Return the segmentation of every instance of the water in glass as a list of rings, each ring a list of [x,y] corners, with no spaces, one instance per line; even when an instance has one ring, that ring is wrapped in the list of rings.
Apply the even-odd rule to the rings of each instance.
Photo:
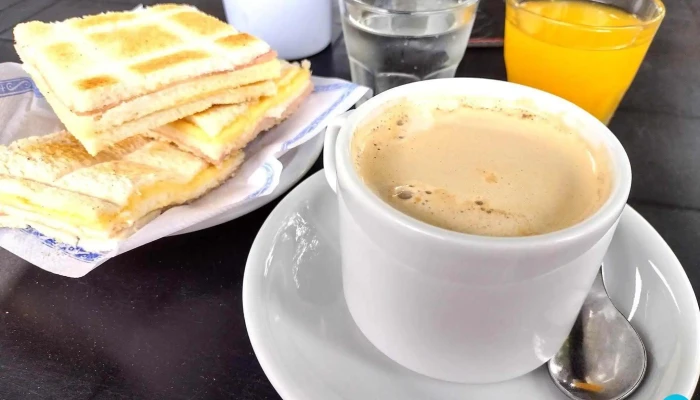
[[[478,3],[476,0],[432,0],[340,0],[343,14],[343,29],[353,81],[372,88],[376,94],[393,87],[419,80],[454,77],[456,69],[462,58],[470,36]]]

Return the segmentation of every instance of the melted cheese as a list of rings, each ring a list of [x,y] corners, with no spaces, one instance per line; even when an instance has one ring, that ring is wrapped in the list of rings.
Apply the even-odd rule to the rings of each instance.
[[[250,130],[263,119],[268,111],[288,101],[291,97],[297,93],[309,82],[310,76],[310,71],[300,68],[295,68],[277,80],[278,90],[276,95],[272,96],[263,97],[249,106],[247,111],[225,128],[216,136],[212,137],[199,127],[191,122],[184,120],[175,121],[171,125],[177,129],[183,135],[189,136],[192,141],[220,144],[224,144],[229,143]]]
[[[41,206],[33,204],[29,199],[13,195],[0,194],[0,204],[28,212],[33,214],[45,216],[50,219],[60,220],[72,225],[83,226],[93,229],[104,229],[103,219],[102,217],[96,220],[78,212],[74,212],[65,210],[51,209]],[[104,218],[106,220],[110,219]]]
[[[159,182],[131,196],[126,207],[117,214],[102,214],[96,219],[80,213],[80,209],[73,210],[51,209],[33,204],[29,199],[17,196],[5,194],[0,194],[0,204],[19,209],[36,215],[38,221],[45,219],[57,220],[73,226],[102,231],[113,231],[130,226],[140,218],[149,212],[175,204],[180,204],[200,195],[205,191],[230,175],[242,159],[242,154],[238,152],[231,155],[219,167],[210,166],[198,173],[193,179],[186,183]]]
[[[120,219],[132,218],[137,219],[144,215],[148,212],[166,207],[173,204],[181,204],[199,196],[204,193],[197,193],[207,190],[229,176],[242,160],[243,156],[242,152],[235,152],[228,157],[220,166],[215,166],[211,165],[197,174],[191,181],[186,184],[180,184],[165,182],[159,182],[143,190],[138,194],[131,197],[128,205],[120,214]],[[153,199],[157,199],[155,203],[145,204]],[[145,210],[141,209],[146,205]],[[158,199],[158,196],[164,196]]]

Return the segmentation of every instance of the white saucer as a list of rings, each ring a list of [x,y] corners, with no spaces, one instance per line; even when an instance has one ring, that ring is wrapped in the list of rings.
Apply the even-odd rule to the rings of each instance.
[[[324,137],[323,131],[307,142],[297,147],[290,150],[279,158],[283,166],[278,186],[269,195],[256,198],[248,201],[224,213],[189,227],[173,234],[173,236],[197,231],[228,222],[256,210],[272,201],[284,193],[292,186],[298,182],[309,170],[318,158],[323,147]]]
[[[421,376],[398,365],[374,348],[356,327],[347,309],[342,292],[337,227],[337,207],[335,195],[329,188],[321,170],[298,186],[275,208],[257,235],[247,262],[243,285],[243,307],[248,332],[258,360],[274,387],[285,400],[456,399],[508,399],[559,400],[566,399],[554,386],[543,367],[515,380],[489,385],[469,385],[444,382]],[[691,397],[700,375],[700,313],[695,296],[685,273],[672,251],[657,233],[636,211],[629,207],[624,212],[617,231],[604,262],[604,278],[613,302],[631,321],[644,340],[649,354],[649,367],[644,383],[630,399],[660,400],[675,393]]]

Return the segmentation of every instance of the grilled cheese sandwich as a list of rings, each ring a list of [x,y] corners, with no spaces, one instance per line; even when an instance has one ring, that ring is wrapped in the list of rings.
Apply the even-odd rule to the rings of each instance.
[[[257,97],[246,94],[225,97],[222,92],[279,77],[280,67],[274,52],[267,44],[189,6],[181,5],[158,5],[139,10],[108,13],[71,19],[56,23],[30,22],[17,25],[14,30],[17,51],[27,70],[69,131],[76,136],[92,155],[130,136],[203,110],[214,104],[227,104],[247,101],[269,93],[257,93]]]
[[[121,238],[146,219],[153,219],[163,209],[188,202],[199,197],[220,184],[234,173],[243,160],[243,152],[232,153],[221,165],[214,166],[170,144],[138,136],[134,136],[95,156],[90,156],[69,133],[63,131],[51,135],[22,139],[6,147],[0,145],[0,213],[7,214],[14,225],[20,224],[44,226],[68,236],[96,241]]]

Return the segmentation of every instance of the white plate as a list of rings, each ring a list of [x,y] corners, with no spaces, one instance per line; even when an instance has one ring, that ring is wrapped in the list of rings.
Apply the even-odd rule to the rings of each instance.
[[[225,213],[218,215],[213,218],[206,220],[175,233],[171,236],[193,232],[225,223],[247,214],[267,204],[278,197],[299,181],[309,170],[318,158],[323,147],[324,137],[324,133],[321,132],[307,142],[289,151],[280,157],[279,161],[282,163],[283,167],[280,177],[279,185],[269,195],[256,198],[237,206]]]
[[[336,200],[321,171],[298,186],[275,208],[257,235],[247,262],[243,285],[243,302],[245,319],[249,335],[260,364],[275,388],[285,400],[456,399],[508,399],[561,400],[565,398],[552,384],[544,368],[508,382],[486,385],[469,385],[444,382],[421,376],[396,364],[373,347],[356,327],[347,309],[343,296],[339,260]],[[604,278],[614,303],[631,321],[644,340],[649,353],[649,368],[644,383],[630,399],[660,400],[674,392],[690,397],[700,376],[700,314],[697,301],[686,275],[676,257],[658,234],[636,211],[628,207],[624,212],[616,234],[604,262]]]

